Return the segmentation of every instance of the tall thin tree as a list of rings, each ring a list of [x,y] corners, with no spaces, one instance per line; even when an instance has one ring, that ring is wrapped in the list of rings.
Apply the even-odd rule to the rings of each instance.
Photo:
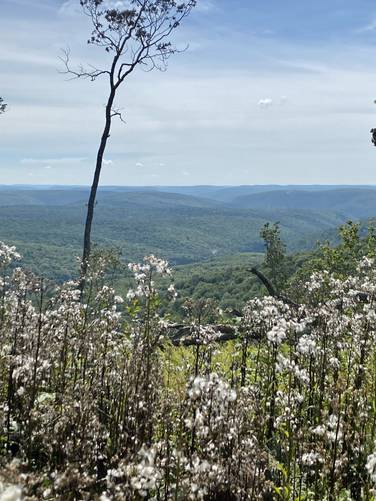
[[[81,66],[76,70],[71,67],[70,62],[69,51],[65,51],[62,59],[65,65],[65,72],[79,78],[87,78],[93,81],[102,76],[107,77],[109,84],[109,89],[105,110],[105,122],[97,153],[95,170],[88,203],[84,235],[81,275],[81,285],[83,289],[91,250],[91,233],[98,187],[103,164],[103,160],[114,117],[122,119],[121,112],[113,106],[119,88],[133,71],[140,66],[148,70],[156,69],[165,70],[168,58],[173,54],[180,51],[171,43],[171,36],[189,14],[196,4],[196,0],[177,1],[173,0],[128,0],[124,1],[102,0],[79,0],[82,8],[91,21],[93,28],[88,43],[102,48],[112,55],[109,65],[104,69],[93,67],[86,68]]]

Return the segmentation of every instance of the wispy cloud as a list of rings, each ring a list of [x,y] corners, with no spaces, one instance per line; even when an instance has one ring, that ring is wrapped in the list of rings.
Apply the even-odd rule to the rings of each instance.
[[[69,164],[73,164],[82,163],[88,159],[84,157],[66,157],[64,158],[25,158],[21,159],[20,163],[26,165],[45,165],[43,164],[52,165],[57,165],[71,163]]]
[[[78,2],[74,0],[67,0],[62,3],[62,4],[58,10],[59,14],[62,15],[70,16],[78,14],[82,11],[82,8]]]
[[[376,123],[373,101],[375,97],[376,55],[373,46],[367,45],[372,36],[355,34],[355,29],[363,23],[365,32],[376,30],[376,22],[366,23],[372,8],[358,5],[349,8],[356,20],[349,15],[344,38],[338,40],[339,18],[326,0],[317,0],[311,10],[329,13],[326,22],[302,12],[299,1],[277,4],[271,13],[267,2],[246,2],[242,0],[200,0],[197,11],[177,33],[178,44],[191,41],[191,49],[171,60],[167,73],[134,73],[117,97],[116,106],[126,108],[127,126],[114,122],[105,162],[112,167],[103,170],[102,182],[109,184],[149,184],[158,175],[158,184],[209,183],[220,184],[282,182],[335,182],[341,175],[343,182],[365,183],[374,179],[374,150],[370,149],[368,132]],[[75,62],[107,64],[106,54],[85,42],[91,30],[87,18],[77,13],[80,9],[78,0],[54,2],[50,0],[5,0],[0,51],[2,65],[1,92],[6,94],[9,110],[0,121],[1,148],[0,171],[3,182],[22,182],[29,171],[42,182],[86,184],[91,182],[94,156],[101,131],[107,82],[69,81],[57,71],[59,49],[69,44]],[[338,24],[328,32],[331,19]]]
[[[211,11],[215,9],[217,5],[217,2],[214,0],[198,0],[197,4],[195,8],[196,11],[205,13]]]
[[[371,32],[376,30],[376,19],[374,19],[365,25],[355,30],[356,33],[364,33]]]
[[[62,4],[59,9],[59,13],[65,15],[74,15],[81,12],[82,8],[77,0],[65,0]],[[126,9],[132,8],[131,2],[124,0],[103,0],[101,7],[105,9],[107,8],[110,9],[112,8],[117,9]],[[211,0],[202,0],[206,2]]]

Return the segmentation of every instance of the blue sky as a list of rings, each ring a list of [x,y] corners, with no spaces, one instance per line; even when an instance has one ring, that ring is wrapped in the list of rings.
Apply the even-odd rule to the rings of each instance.
[[[199,0],[197,9],[175,36],[176,44],[182,47],[189,41],[189,50],[170,59],[168,72],[138,72],[131,77],[118,95],[117,106],[124,109],[127,124],[116,123],[109,144],[102,179],[103,184],[133,185],[252,184],[278,183],[283,184],[376,184],[376,149],[371,146],[369,130],[376,125],[376,4],[370,0]],[[79,0],[2,0],[0,43],[0,94],[9,104],[8,112],[0,118],[0,184],[22,183],[41,184],[90,184],[97,144],[102,125],[106,90],[106,82],[68,81],[58,71],[60,49],[69,46],[74,62],[106,63],[106,56],[97,48],[86,46],[86,40],[90,30],[87,20],[80,12]]]

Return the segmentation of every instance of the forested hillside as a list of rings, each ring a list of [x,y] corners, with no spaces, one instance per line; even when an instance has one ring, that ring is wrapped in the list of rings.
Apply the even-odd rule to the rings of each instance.
[[[174,265],[203,262],[219,256],[228,256],[232,254],[262,252],[263,246],[259,234],[261,228],[267,222],[279,222],[283,238],[291,252],[313,248],[318,240],[326,237],[333,238],[337,227],[348,219],[376,214],[376,198],[373,190],[359,189],[318,190],[313,187],[311,191],[298,190],[286,192],[280,189],[245,197],[246,203],[253,203],[255,208],[235,207],[246,204],[239,194],[253,187],[223,188],[210,189],[204,187],[175,189],[181,193],[174,193],[172,188],[156,188],[145,190],[118,187],[104,189],[99,192],[94,229],[94,243],[101,247],[121,249],[125,261],[141,259],[143,255],[152,253],[165,256]],[[71,189],[35,188],[4,188],[0,190],[0,239],[16,245],[24,255],[26,266],[41,274],[58,279],[66,279],[75,274],[74,257],[79,255],[82,242],[82,226],[86,208],[87,190],[79,187]],[[226,201],[217,200],[219,192],[226,195]],[[291,205],[280,208],[285,201],[287,196]]]

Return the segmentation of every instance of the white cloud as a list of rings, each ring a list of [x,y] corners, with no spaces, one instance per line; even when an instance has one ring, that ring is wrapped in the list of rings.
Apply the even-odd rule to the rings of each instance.
[[[103,159],[103,164],[107,166],[113,165],[115,163],[110,159]]]
[[[281,106],[287,105],[288,99],[286,96],[281,96],[276,102],[273,98],[268,98],[260,99],[258,102],[258,106],[261,108],[269,108],[273,106],[276,103]]]
[[[195,10],[199,12],[208,12],[214,9],[216,6],[215,0],[198,0]]]
[[[145,166],[144,165],[142,162],[137,162],[136,164],[136,168],[137,167],[141,168]]]
[[[60,7],[58,12],[62,15],[69,15],[67,16],[75,15],[82,12],[82,9],[78,1],[74,0],[66,0]]]
[[[263,98],[265,99],[260,99],[258,103],[258,106],[262,108],[268,108],[272,106],[273,104],[273,100],[270,98]]]
[[[78,1],[79,0],[66,0],[59,9],[59,13],[65,15],[73,15],[77,13],[81,13],[82,9]],[[100,8],[107,9],[124,9],[131,8],[132,6],[129,1],[123,0],[104,0]]]
[[[47,68],[48,67],[56,69],[57,63],[57,59],[43,54],[41,51],[21,50],[14,48],[1,45],[0,48],[0,62],[5,63],[20,64],[36,66]]]

